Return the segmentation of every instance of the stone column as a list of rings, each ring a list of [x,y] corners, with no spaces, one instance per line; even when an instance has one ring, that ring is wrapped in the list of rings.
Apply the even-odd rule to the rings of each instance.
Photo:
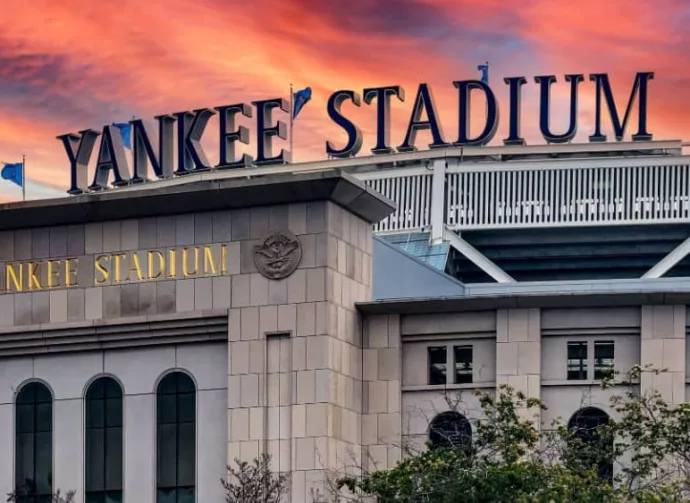
[[[251,257],[255,246],[264,243],[259,238],[242,245],[243,274],[233,277],[233,299],[241,299],[241,305],[234,303],[229,315],[229,458],[249,461],[265,451],[273,456],[273,469],[291,474],[291,502],[311,502],[312,489],[324,492],[326,477],[332,472],[361,465],[362,359],[361,323],[354,303],[370,300],[372,233],[372,224],[331,202],[324,201],[255,210],[276,216],[276,221],[296,237],[303,252],[298,268],[286,277],[272,278],[254,264]]]
[[[497,311],[496,364],[496,382],[497,388],[503,385],[509,385],[517,392],[521,392],[531,398],[541,398],[541,334],[540,311],[536,309],[509,309]],[[540,423],[540,414],[538,410],[533,410],[528,416],[526,410],[522,410],[525,418],[534,419],[537,427]]]
[[[686,307],[682,305],[673,306],[663,305],[654,305],[650,306],[642,306],[641,315],[641,363],[642,367],[649,365],[658,370],[667,370],[655,376],[653,372],[643,372],[641,376],[641,392],[658,391],[665,400],[672,404],[679,404],[685,401],[685,359],[686,331]]]
[[[400,333],[400,315],[380,315],[368,317],[365,321],[364,335],[363,366],[364,392],[362,424],[362,462],[365,469],[369,471],[393,467],[402,457],[402,416],[401,412],[402,348]]]

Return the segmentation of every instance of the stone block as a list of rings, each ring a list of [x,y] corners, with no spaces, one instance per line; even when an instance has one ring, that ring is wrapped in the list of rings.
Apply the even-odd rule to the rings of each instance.
[[[240,385],[241,377],[240,375],[228,375],[228,409],[237,409],[241,407],[241,389]]]
[[[332,379],[332,371],[327,369],[315,370],[315,402],[322,403],[330,402],[331,392],[330,394]]]
[[[265,368],[265,340],[251,340],[250,343],[250,355],[249,372],[256,374],[263,373]]]
[[[378,349],[378,379],[386,381],[397,380],[401,380],[401,354],[399,349],[395,348],[391,349]]]
[[[401,381],[397,380],[387,382],[388,388],[387,392],[388,396],[388,413],[399,413],[401,410]]]
[[[37,292],[32,294],[32,310],[31,323],[36,324],[48,323],[50,320],[50,292],[44,291],[42,292]]]
[[[191,245],[195,243],[195,214],[182,214],[175,216],[176,236],[176,245]]]
[[[272,230],[282,230],[289,229],[289,205],[277,205],[269,207],[269,228]]]
[[[232,299],[232,308],[250,306],[250,274],[232,275],[232,285],[231,289]]]
[[[311,268],[315,267],[316,263],[316,234],[307,234],[297,237],[302,246],[302,257],[300,267],[305,268]]]
[[[230,365],[230,374],[235,375],[242,374],[246,374],[249,372],[250,356],[250,341],[240,341],[238,342],[233,342],[229,345]]]
[[[232,239],[232,216],[230,210],[224,210],[222,211],[217,211],[212,213],[212,241],[216,243],[231,241]]]
[[[327,221],[326,217],[327,213],[327,203],[322,201],[318,201],[314,202],[308,202],[306,206],[306,221],[307,227],[306,232],[311,234],[318,233],[327,232]]]
[[[315,234],[315,248],[314,267],[329,267],[329,252],[328,248],[329,242],[329,235],[326,233]]]
[[[296,402],[302,404],[315,403],[315,392],[316,388],[315,377],[315,372],[312,370],[305,371],[297,371],[297,385]]]
[[[497,375],[518,375],[518,364],[519,360],[518,351],[519,348],[518,343],[512,342],[504,342],[502,343],[497,343],[496,348],[496,371]]]
[[[329,343],[331,339],[327,336],[314,336],[307,338],[307,368],[312,370],[328,368],[330,367],[330,361],[329,354],[330,348]]]
[[[264,434],[264,407],[251,407],[250,410],[250,414],[249,418],[250,424],[250,440],[263,440],[265,435]]]
[[[395,444],[400,445],[401,437],[401,419],[400,414],[396,413],[377,414],[378,426],[378,437],[379,443],[388,444]]]
[[[231,307],[231,279],[228,275],[223,277],[216,277],[212,278],[212,289],[213,309],[225,309]]]
[[[83,225],[73,225],[67,227],[66,246],[67,248],[66,253],[68,256],[75,257],[85,254],[85,231]]]
[[[125,284],[120,287],[120,294],[121,298],[120,303],[120,316],[135,316],[139,314],[139,284]]]
[[[194,244],[209,244],[213,242],[213,228],[212,213],[208,212],[194,214]]]
[[[111,221],[102,223],[103,245],[103,251],[108,253],[122,250],[121,243],[121,225],[120,221]]]
[[[18,261],[21,260],[27,260],[32,258],[32,234],[30,229],[21,229],[14,232],[14,260]]]
[[[388,338],[388,321],[387,316],[383,315],[374,316],[368,317],[367,335],[368,337],[367,343],[369,348],[385,348],[389,347]]]
[[[306,405],[302,404],[296,404],[291,407],[292,409],[292,433],[293,437],[298,438],[302,438],[307,436],[306,423]]]
[[[157,300],[157,310],[158,314],[172,313],[177,311],[177,281],[162,281],[160,282],[156,282]]]
[[[49,258],[50,254],[50,233],[48,228],[35,228],[31,230],[32,250],[32,258],[37,259]]]
[[[374,414],[364,414],[361,416],[362,426],[362,445],[373,445],[378,444],[378,415]]]
[[[85,290],[80,288],[81,289],[73,289],[67,290],[67,315],[68,321],[81,321],[85,319]],[[52,299],[51,301],[51,309],[52,307]]]
[[[262,336],[267,333],[278,332],[278,306],[261,306],[259,309],[259,336]]]
[[[233,242],[250,238],[250,209],[240,209],[231,211],[231,234]]]
[[[541,367],[541,344],[538,342],[517,342],[518,350],[518,374],[539,374]]]
[[[268,304],[268,288],[269,280],[257,272],[250,275],[250,305],[255,306],[262,306]]]
[[[245,308],[241,308],[241,340],[255,340],[259,338],[259,311],[258,307],[247,307]]]
[[[67,255],[67,226],[61,226],[59,227],[53,227],[49,229],[49,254],[50,258],[63,257]]]
[[[296,304],[287,304],[283,305],[278,305],[278,330],[287,332],[296,333]]]
[[[230,417],[230,423],[229,427],[230,431],[230,439],[233,441],[241,441],[248,440],[250,435],[249,428],[249,409],[241,409],[232,409],[229,411]]]
[[[0,234],[0,262],[10,262],[14,260],[14,231],[2,231]]]
[[[158,222],[156,217],[149,218],[138,219],[138,225],[139,229],[138,236],[138,245],[140,249],[150,249],[159,247],[158,240]]]
[[[288,206],[288,226],[290,231],[297,235],[307,233],[307,207],[306,203],[295,203]]]
[[[158,247],[171,247],[176,245],[176,217],[172,216],[163,216],[157,217]]]
[[[192,311],[195,309],[195,279],[186,279],[184,280],[177,280],[176,285],[176,308],[177,312]]]
[[[240,242],[240,272],[244,274],[249,273],[253,273],[258,272],[254,261],[253,252],[255,246],[259,244],[258,238],[253,240],[244,240]]]
[[[10,326],[14,325],[15,321],[15,308],[14,304],[15,296],[13,295],[0,295],[0,326]]]
[[[194,281],[194,310],[210,310],[213,306],[213,302],[212,291],[213,293],[212,282],[213,278],[196,278]]]
[[[124,251],[131,251],[139,249],[139,224],[137,219],[130,219],[121,221],[120,230],[120,249]]]
[[[316,334],[315,328],[316,318],[315,307],[316,309],[315,303],[310,302],[308,303],[297,304],[297,327],[296,336],[310,336]]]
[[[271,229],[269,228],[270,216],[269,208],[264,206],[250,208],[250,237],[253,239],[260,239],[267,235]]]
[[[677,371],[678,372],[684,372],[685,368],[685,351],[686,339],[665,339],[657,342],[663,346],[663,368],[667,369],[671,372]]]
[[[288,297],[287,299],[289,303],[301,303],[307,301],[307,272],[303,269],[297,269],[292,275],[287,278],[287,293]]]
[[[287,289],[287,278],[282,280],[276,280],[268,281],[268,304],[283,304],[287,303],[288,296]]]
[[[368,393],[367,397],[368,401],[368,407],[366,411],[368,413],[386,413],[388,405],[388,386],[386,381],[375,381],[373,382],[364,383],[364,388]]]
[[[227,272],[227,274],[232,275],[240,274],[241,270],[241,242],[232,242],[226,244]]]
[[[328,405],[324,403],[318,403],[314,404],[308,404],[306,407],[306,420],[307,424],[306,427],[307,435],[314,437],[324,437],[328,436]]]
[[[55,290],[50,292],[49,291],[50,307],[50,322],[54,323],[67,322],[67,290]]]
[[[299,470],[311,470],[315,468],[315,463],[316,459],[315,454],[315,438],[295,438],[295,453],[296,451],[295,460],[295,465],[294,469]]]
[[[103,288],[97,287],[95,288],[89,288],[85,289],[84,297],[85,319],[90,320],[96,320],[103,317]]]
[[[256,407],[260,405],[259,388],[259,374],[242,374],[240,382],[240,402],[242,407]]]

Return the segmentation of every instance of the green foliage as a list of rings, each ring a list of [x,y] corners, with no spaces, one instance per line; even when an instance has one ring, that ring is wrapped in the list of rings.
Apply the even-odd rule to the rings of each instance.
[[[381,503],[448,503],[461,501],[471,503],[495,502],[540,503],[564,502],[585,503],[650,503],[690,501],[690,403],[672,407],[658,393],[640,394],[639,380],[652,377],[664,372],[635,366],[622,380],[613,374],[602,381],[602,387],[615,389],[610,403],[617,416],[595,430],[570,431],[565,424],[556,423],[550,428],[536,429],[534,419],[537,410],[546,408],[538,401],[504,386],[495,394],[477,392],[484,419],[475,421],[471,446],[431,447],[421,453],[412,453],[391,469],[375,471],[359,477],[344,477],[337,480],[337,487],[359,498],[374,497]],[[615,478],[604,468],[617,465]]]
[[[270,456],[264,454],[251,463],[235,460],[237,468],[229,466],[228,471],[230,475],[229,480],[220,480],[226,492],[226,503],[278,503],[288,490],[286,474],[274,474],[270,468],[271,460]]]

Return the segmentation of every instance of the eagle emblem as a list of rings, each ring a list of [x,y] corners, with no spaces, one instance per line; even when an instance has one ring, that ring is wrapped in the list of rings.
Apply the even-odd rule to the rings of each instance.
[[[254,246],[253,251],[254,262],[258,270],[261,274],[269,279],[277,280],[285,278],[292,274],[298,266],[302,257],[302,249],[301,244],[297,237],[288,231],[275,231],[263,239],[259,244]]]

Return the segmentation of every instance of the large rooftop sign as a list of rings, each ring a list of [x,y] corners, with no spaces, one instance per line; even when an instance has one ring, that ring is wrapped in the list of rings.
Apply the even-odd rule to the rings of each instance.
[[[273,137],[287,139],[287,123],[273,118],[273,111],[291,113],[289,101],[281,98],[200,109],[155,117],[158,128],[147,127],[141,119],[132,120],[133,167],[130,171],[120,133],[105,125],[101,133],[91,129],[59,136],[69,159],[71,171],[70,194],[100,190],[110,185],[119,186],[148,181],[151,170],[156,178],[167,178],[199,171],[241,168],[253,165],[282,164],[291,162],[291,153],[283,149],[274,155]],[[330,96],[327,103],[327,115],[346,132],[347,139],[344,146],[325,141],[326,155],[338,158],[352,157],[360,152],[363,142],[362,132],[343,109],[344,105],[360,107],[362,103],[375,109],[377,120],[376,142],[371,151],[376,155],[415,150],[418,131],[429,131],[432,139],[429,148],[486,145],[495,137],[499,122],[499,108],[494,89],[478,80],[453,81],[459,97],[458,133],[453,142],[444,135],[430,87],[424,83],[418,86],[404,140],[395,149],[391,146],[390,133],[391,100],[405,101],[405,92],[401,86],[393,86],[364,89],[361,94],[352,90],[338,90]],[[593,142],[607,141],[602,129],[603,116],[608,112],[617,142],[623,139],[636,96],[638,107],[637,132],[632,135],[632,141],[647,141],[653,139],[647,128],[647,99],[648,83],[655,75],[651,72],[638,72],[635,77],[623,116],[618,111],[607,74],[590,74],[589,79],[595,86],[595,127],[588,139]],[[553,132],[551,126],[551,85],[557,81],[555,76],[538,76],[534,78],[540,93],[539,126],[543,138],[549,143],[564,143],[573,139],[577,131],[578,87],[585,79],[584,74],[565,75],[565,80],[570,86],[570,111],[567,131],[560,133]],[[528,82],[525,77],[504,78],[509,93],[508,136],[502,141],[507,145],[521,145],[525,143],[520,131],[521,89]],[[210,163],[200,143],[210,117],[219,114],[219,152],[217,165]],[[484,94],[486,102],[485,122],[481,133],[475,136],[470,135],[470,108],[472,92]],[[256,116],[254,135],[257,156],[239,155],[236,149],[237,143],[250,144],[250,130],[236,122],[239,117],[250,118]],[[88,167],[97,139],[101,136],[92,182],[88,185]]]

